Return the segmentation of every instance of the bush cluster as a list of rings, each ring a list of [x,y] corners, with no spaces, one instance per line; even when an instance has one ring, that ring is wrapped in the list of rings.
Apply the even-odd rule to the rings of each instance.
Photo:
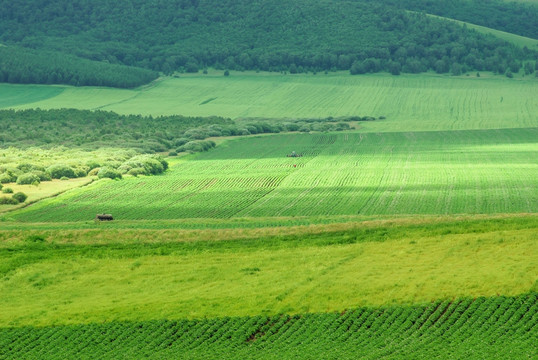
[[[156,175],[162,173],[168,169],[168,164],[166,160],[159,156],[153,155],[140,155],[132,158],[128,160],[122,164],[117,168],[118,172],[122,174],[139,175]]]
[[[116,179],[120,179],[122,178],[122,174],[117,170],[113,168],[109,167],[103,167],[98,171],[97,175],[99,179],[105,178]]]
[[[177,148],[176,152],[201,152],[206,151],[216,146],[216,142],[209,140],[193,140],[195,141],[190,141],[183,145]]]
[[[17,205],[17,204],[25,202],[27,198],[27,195],[21,192],[18,192],[9,197],[4,196],[0,197],[0,205]],[[13,193],[13,191],[9,188],[5,188],[4,190],[10,189],[9,190],[11,191],[2,191],[5,193]]]

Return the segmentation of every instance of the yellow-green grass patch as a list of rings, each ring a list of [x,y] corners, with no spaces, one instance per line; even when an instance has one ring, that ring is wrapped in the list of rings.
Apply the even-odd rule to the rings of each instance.
[[[9,211],[24,207],[30,204],[46,198],[52,197],[60,194],[66,191],[91,183],[93,179],[89,177],[81,178],[62,180],[55,179],[51,181],[42,182],[37,185],[4,184],[5,188],[11,188],[14,193],[22,192],[28,196],[27,200],[23,203],[15,205],[0,205],[0,213]],[[8,197],[12,195],[0,193],[0,197],[4,196]]]
[[[288,243],[286,236],[264,242],[263,238],[239,242],[225,242],[215,248],[211,243],[169,246],[109,247],[30,245],[9,251],[11,261],[27,261],[11,271],[4,272],[0,287],[0,326],[9,326],[101,322],[120,320],[175,319],[282,313],[331,312],[368,305],[376,306],[394,304],[422,304],[433,300],[467,297],[522,294],[536,287],[538,279],[538,234],[533,227],[475,233],[470,230],[460,234],[421,235],[411,230],[410,235],[383,241],[339,242],[323,245],[295,240]],[[353,236],[351,232],[338,235],[338,241]]]

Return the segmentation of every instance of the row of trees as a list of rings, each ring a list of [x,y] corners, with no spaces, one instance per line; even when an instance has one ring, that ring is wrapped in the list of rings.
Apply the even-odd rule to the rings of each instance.
[[[0,0],[0,43],[14,44],[38,50],[53,50],[100,62],[134,66],[170,74],[176,71],[196,72],[206,67],[240,70],[249,69],[293,72],[339,70],[350,70],[354,73],[384,71],[393,73],[426,71],[449,72],[455,63],[469,70],[505,72],[507,68],[521,67],[525,61],[536,61],[537,51],[519,48],[492,36],[487,36],[450,22],[401,9],[396,1],[384,0],[380,2],[367,0],[356,1],[330,0],[319,2],[307,0],[292,0],[284,2],[277,0],[208,0],[204,1],[174,0],[153,2],[134,0],[116,2],[85,0],[26,0],[14,1]],[[483,11],[482,17],[486,18],[497,9],[476,1],[454,0],[453,3],[466,2]],[[516,13],[509,8],[504,12],[513,17]],[[5,81],[11,81],[9,73],[3,75]],[[46,82],[56,80],[51,76]]]
[[[218,117],[189,117],[177,115],[156,117],[136,115],[122,115],[108,111],[96,111],[69,109],[30,109],[26,110],[0,110],[0,148],[37,146],[46,148],[59,146],[72,147],[80,147],[86,150],[92,150],[105,147],[132,149],[137,153],[148,153],[163,152],[178,148],[191,141],[202,140],[212,137],[247,135],[262,133],[276,133],[284,131],[336,131],[349,129],[348,121],[367,121],[376,119],[370,116],[361,117],[357,116],[336,118],[271,120],[234,121],[228,118]]]
[[[190,129],[207,125],[234,125],[231,119],[219,117],[187,117],[178,115],[157,117],[134,115],[120,115],[114,112],[65,109],[42,110],[37,108],[27,110],[0,110],[0,147],[25,146],[55,147],[61,145],[68,147],[82,147],[89,150],[112,146],[118,148],[133,149],[140,153],[150,153],[167,151],[174,146],[174,141]]]
[[[160,174],[168,169],[168,162],[158,155],[143,154],[134,156],[122,162],[109,161],[104,163],[99,163],[93,160],[75,165],[70,165],[63,163],[56,163],[46,167],[39,164],[25,163],[18,164],[17,166],[0,166],[0,184],[15,183],[19,185],[37,185],[43,181],[50,181],[53,179],[59,179],[64,180],[89,176],[97,176],[100,178],[122,178],[122,175],[127,174],[136,176],[141,175],[155,175]]]

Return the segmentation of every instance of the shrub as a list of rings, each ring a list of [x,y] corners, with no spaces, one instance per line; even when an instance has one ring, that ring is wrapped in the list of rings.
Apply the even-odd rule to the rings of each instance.
[[[253,125],[248,125],[244,127],[252,134],[257,134],[259,132],[257,127]]]
[[[34,165],[32,164],[26,163],[22,163],[18,165],[17,168],[18,169],[26,173],[34,169]]]
[[[215,142],[214,142],[210,140],[206,140],[208,141],[192,141],[179,148],[178,147],[178,151],[182,151],[199,152],[206,151],[216,146]]]
[[[10,168],[5,168],[4,167],[3,172],[0,176],[0,183],[4,183],[15,182],[17,179],[19,175],[23,174],[23,172],[17,168],[13,168],[9,167]]]
[[[44,171],[36,170],[31,172],[31,173],[35,175],[39,178],[40,181],[51,181],[52,179],[50,175]]]
[[[176,156],[178,155],[176,151],[170,151],[168,154],[168,156],[172,156],[170,157]]]
[[[48,167],[46,171],[50,174],[53,179],[60,179],[63,177],[71,178],[75,178],[76,177],[75,172],[73,168],[65,164],[55,164],[49,167]]]
[[[29,185],[37,182],[38,183],[40,182],[40,178],[36,174],[30,173],[25,173],[27,174],[23,174],[18,177],[16,183],[20,185]]]
[[[90,169],[82,167],[78,167],[74,169],[75,175],[77,177],[85,177]]]
[[[165,171],[168,167],[168,163],[162,157],[153,155],[140,155],[132,158],[127,161],[121,165],[118,169],[123,173],[129,173],[130,169],[139,168],[145,169],[143,174],[147,175],[154,174],[159,174]]]
[[[96,168],[99,168],[101,166],[98,162],[91,160],[86,163],[86,166],[90,169],[87,171],[90,171]]]
[[[177,147],[182,146],[191,140],[187,139],[188,138],[180,138],[176,140],[175,139],[174,145]]]
[[[121,179],[122,177],[121,173],[117,170],[109,167],[102,167],[99,171],[97,175],[99,179],[105,178],[116,179]]]
[[[17,205],[19,203],[16,199],[7,197],[0,197],[0,205]]]
[[[96,176],[100,170],[102,168],[98,167],[97,168],[93,168],[93,169],[89,171],[87,175],[90,176]]]
[[[60,179],[60,180],[65,181],[65,180],[69,180],[69,178],[65,176],[62,176]]]
[[[184,136],[189,138],[192,139],[202,140],[208,137],[209,137],[209,135],[205,130],[201,129],[189,129],[191,130],[187,130],[184,134]]]
[[[142,175],[147,175],[147,173],[145,169],[140,167],[136,168],[133,168],[128,171],[127,174],[131,175],[137,177],[135,176]]]
[[[105,162],[102,167],[107,167],[111,168],[116,169],[123,164],[122,163],[122,162],[115,160],[110,160],[106,162]]]
[[[8,187],[4,188],[2,190],[3,193],[11,194],[13,193],[13,189]]]
[[[2,190],[3,186],[0,182],[0,190]]]
[[[9,183],[12,182],[12,178],[9,174],[5,173],[1,174],[0,175],[0,183],[3,184]]]
[[[299,130],[299,126],[298,124],[290,123],[286,123],[285,126],[287,131],[297,131]]]
[[[12,197],[18,201],[20,203],[22,203],[26,201],[27,197],[27,195],[21,192],[16,192]]]

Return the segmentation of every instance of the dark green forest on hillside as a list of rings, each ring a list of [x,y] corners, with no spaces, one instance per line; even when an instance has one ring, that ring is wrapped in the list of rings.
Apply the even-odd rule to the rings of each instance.
[[[150,70],[124,65],[93,61],[62,53],[43,50],[28,49],[15,46],[0,46],[0,82],[21,83],[65,84],[77,86],[103,86],[125,88],[133,88],[147,83],[157,78],[159,74]]]
[[[129,0],[114,2],[106,0],[26,0],[14,1],[0,0],[0,42],[10,46],[0,54],[0,61],[11,65],[3,68],[3,81],[24,82],[21,76],[14,75],[33,68],[42,50],[74,55],[65,60],[77,74],[69,77],[34,75],[33,81],[40,83],[65,83],[79,85],[136,86],[142,78],[153,78],[153,73],[137,73],[131,68],[110,68],[111,64],[132,66],[169,74],[176,71],[195,72],[207,67],[235,70],[287,71],[291,73],[342,70],[348,70],[353,74],[387,71],[396,75],[401,72],[418,73],[430,70],[457,75],[467,71],[517,72],[530,60],[534,66],[538,52],[519,48],[493,36],[487,36],[444,20],[432,18],[424,14],[406,11],[392,1],[386,0],[382,3],[365,0],[327,0],[323,1],[299,0],[280,1],[276,0],[169,0],[165,1]],[[483,1],[469,1],[486,18],[496,19],[500,10],[494,6],[485,6]],[[102,78],[91,78],[97,63],[109,74],[119,70],[116,78],[126,78],[105,83]],[[10,53],[14,45],[36,50],[32,55],[16,56]],[[516,19],[521,6],[502,10],[508,19]],[[76,65],[79,58],[93,60],[95,64],[87,67]],[[529,29],[536,17],[531,10]],[[53,67],[53,63],[44,61],[43,68]],[[440,15],[450,15],[450,11],[439,10]]]
[[[538,39],[538,5],[530,3],[520,3],[512,1],[492,0],[473,0],[475,1],[464,0],[375,0],[376,3],[382,3],[395,6],[404,9],[418,11],[423,11],[427,13],[455,19],[512,33],[536,39]]]

